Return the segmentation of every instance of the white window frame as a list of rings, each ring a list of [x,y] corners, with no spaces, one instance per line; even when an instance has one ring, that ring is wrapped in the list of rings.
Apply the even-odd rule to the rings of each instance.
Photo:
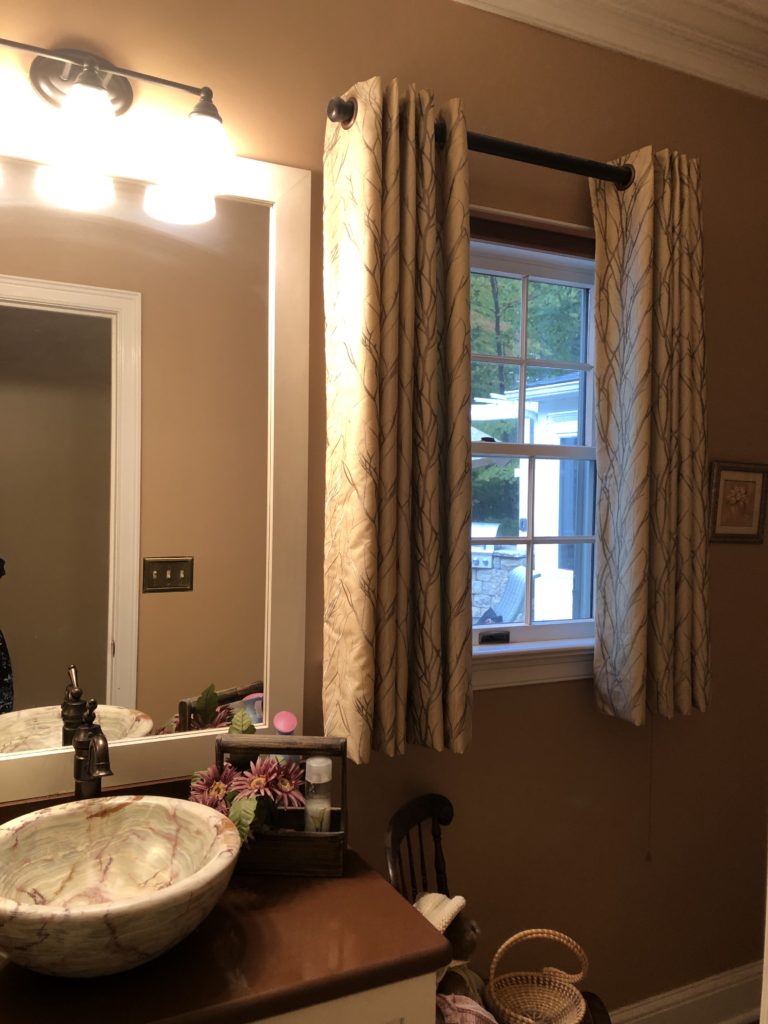
[[[594,640],[594,619],[529,625],[473,627],[473,685],[475,689],[484,689],[591,678]],[[563,364],[569,369],[592,370],[594,345],[591,310],[594,296],[594,259],[546,252],[503,243],[486,242],[473,239],[471,247],[471,270],[492,271],[498,274],[549,282],[573,284],[588,290],[587,339],[587,362],[583,364]],[[553,446],[473,442],[472,452],[492,455],[533,456],[563,456],[563,450]],[[587,416],[585,427],[585,445],[567,449],[569,458],[594,459],[594,416]],[[510,643],[480,645],[478,641],[481,634],[510,631]],[[586,372],[586,401],[588,409],[594,409],[594,378],[592,373]],[[525,596],[528,609],[532,598],[530,585]],[[525,401],[522,387],[520,401]]]

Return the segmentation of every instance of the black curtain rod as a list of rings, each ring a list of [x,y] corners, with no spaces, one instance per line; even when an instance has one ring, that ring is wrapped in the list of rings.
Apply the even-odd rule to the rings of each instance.
[[[468,131],[467,136],[468,148],[473,151],[612,182],[620,190],[626,189],[634,179],[634,168],[631,164],[614,165],[568,155]],[[354,98],[346,101],[336,96],[328,102],[327,115],[332,122],[348,127],[354,120],[357,110],[357,104]],[[436,136],[439,146],[445,142],[445,125],[439,120],[436,127]]]

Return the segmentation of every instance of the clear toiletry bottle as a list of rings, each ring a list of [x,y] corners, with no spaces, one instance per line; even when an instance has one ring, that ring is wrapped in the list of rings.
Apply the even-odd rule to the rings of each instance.
[[[332,759],[327,757],[309,757],[305,763],[305,831],[312,832],[328,832],[331,828],[331,801]]]

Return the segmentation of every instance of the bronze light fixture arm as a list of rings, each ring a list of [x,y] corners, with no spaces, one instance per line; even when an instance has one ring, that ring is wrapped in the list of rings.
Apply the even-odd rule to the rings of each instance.
[[[212,90],[206,86],[200,87],[151,75],[135,70],[115,66],[97,55],[71,50],[53,50],[0,37],[0,45],[34,54],[36,57],[58,62],[83,69],[87,68],[105,75],[142,81],[184,91],[199,97],[203,105],[201,109],[195,108],[195,112],[207,114],[221,120],[212,101]],[[57,102],[47,92],[43,92],[44,96],[52,102]],[[122,108],[127,109],[130,102]]]

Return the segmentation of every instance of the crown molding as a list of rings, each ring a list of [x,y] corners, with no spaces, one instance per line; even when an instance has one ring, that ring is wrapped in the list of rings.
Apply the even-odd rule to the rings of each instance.
[[[763,98],[768,98],[768,8],[762,0],[689,0],[684,4],[671,4],[666,0],[582,0],[578,5],[568,0],[457,0],[457,2],[659,64]]]

